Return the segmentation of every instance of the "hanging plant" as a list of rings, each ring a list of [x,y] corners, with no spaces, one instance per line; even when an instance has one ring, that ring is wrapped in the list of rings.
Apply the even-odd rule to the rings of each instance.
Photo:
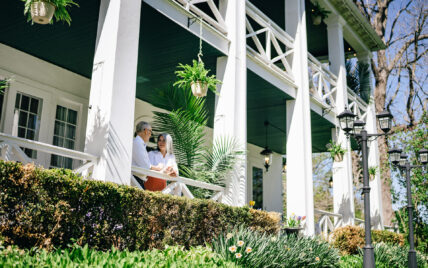
[[[331,158],[336,162],[340,162],[343,160],[343,156],[346,151],[346,149],[342,148],[342,146],[340,144],[333,141],[329,141],[331,142],[326,145],[328,152],[330,152]]]
[[[207,74],[211,71],[206,69],[201,58],[203,56],[202,49],[202,18],[199,18],[199,31],[199,52],[197,56],[198,60],[193,60],[193,65],[184,65],[181,63],[177,66],[178,70],[175,73],[179,79],[173,85],[181,88],[186,89],[190,87],[194,96],[199,97],[205,97],[208,89],[217,94],[216,87],[221,81],[217,80],[215,75],[210,76]]]
[[[216,94],[216,85],[222,82],[218,81],[215,75],[208,76],[209,70],[205,69],[204,63],[200,59],[200,61],[193,60],[193,65],[184,65],[179,62],[178,69],[175,73],[179,79],[179,80],[174,83],[174,86],[178,86],[180,88],[191,88],[193,94],[197,97],[202,97],[206,96],[208,88],[209,89]]]
[[[312,5],[311,14],[312,23],[315,25],[320,25],[323,20],[326,19],[331,12],[321,7],[318,2],[314,2]]]
[[[74,5],[77,6],[79,5],[72,0],[22,0],[24,3],[24,15],[28,15],[27,21],[32,21],[33,23],[44,24],[52,23],[52,18],[54,15],[57,22],[61,21],[71,24],[71,18],[68,12],[67,8]]]
[[[374,180],[377,172],[378,168],[377,166],[376,166],[369,167],[369,171],[368,169],[370,179],[371,181]]]

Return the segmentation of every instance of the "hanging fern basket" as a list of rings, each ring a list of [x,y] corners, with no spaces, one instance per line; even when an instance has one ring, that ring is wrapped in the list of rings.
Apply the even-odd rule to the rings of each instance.
[[[316,25],[320,25],[322,21],[322,16],[318,15],[311,15],[312,21],[313,24]]]
[[[199,97],[204,97],[207,95],[208,85],[206,82],[197,81],[195,82],[191,82],[191,89],[194,96]]]
[[[334,157],[334,161],[337,162],[342,162],[343,160],[343,154],[336,154]]]
[[[43,24],[47,24],[51,21],[55,11],[55,6],[50,3],[42,1],[36,1],[38,2],[33,2],[31,5],[31,14],[32,20],[34,23]]]

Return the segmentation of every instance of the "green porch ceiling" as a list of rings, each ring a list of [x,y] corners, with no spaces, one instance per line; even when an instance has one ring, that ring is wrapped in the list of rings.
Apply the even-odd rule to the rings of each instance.
[[[3,6],[3,10],[9,10],[0,16],[0,42],[7,45],[81,75],[88,78],[91,76],[98,20],[99,0],[76,0],[80,7],[71,9],[72,23],[70,27],[66,24],[58,23],[43,26],[26,22],[26,18],[23,14],[23,3],[16,1],[6,1]],[[137,98],[151,102],[154,90],[171,85],[175,80],[174,71],[179,62],[184,63],[189,63],[196,58],[199,42],[197,37],[173,22],[143,2],[142,7],[137,78]],[[269,126],[268,133],[269,147],[281,154],[286,154],[286,120],[286,108],[285,103],[290,97],[251,71],[247,71],[247,77],[248,141],[261,147],[265,147],[265,130],[264,123],[266,119],[281,130]],[[312,112],[312,143],[314,152],[325,151],[325,144],[331,139],[331,129],[333,125],[323,118]],[[203,43],[204,61],[209,69],[215,74],[217,57],[222,56],[219,51],[206,43]],[[283,10],[283,1],[273,1],[273,5],[266,5],[261,9],[279,23],[280,17],[279,9]],[[209,93],[207,101],[211,127],[213,123],[214,103],[214,95]],[[253,4],[260,5],[263,1],[251,0]]]

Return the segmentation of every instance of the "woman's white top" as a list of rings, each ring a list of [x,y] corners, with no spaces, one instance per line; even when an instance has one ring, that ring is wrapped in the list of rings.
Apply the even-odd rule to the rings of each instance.
[[[151,151],[148,153],[150,162],[152,166],[155,166],[161,163],[163,164],[163,168],[162,172],[168,168],[168,167],[172,167],[178,175],[178,168],[175,157],[173,154],[169,154],[167,153],[164,158],[161,152],[156,150],[157,151]]]

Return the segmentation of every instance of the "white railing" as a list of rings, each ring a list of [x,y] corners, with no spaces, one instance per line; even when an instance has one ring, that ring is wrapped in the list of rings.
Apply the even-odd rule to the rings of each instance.
[[[7,161],[19,161],[25,164],[35,162],[35,160],[28,157],[21,148],[22,147],[46,153],[53,154],[73,159],[79,160],[83,162],[83,164],[77,168],[72,171],[78,174],[84,174],[90,176],[92,172],[93,167],[97,160],[97,157],[90,154],[85,153],[48,144],[40,142],[17,137],[2,133],[0,133],[0,141],[1,159]]]
[[[367,111],[367,103],[363,100],[354,92],[348,87],[348,99],[349,107],[348,109],[354,113],[361,120],[366,121]]]
[[[197,17],[199,17],[219,31],[224,34],[227,34],[227,29],[225,21],[219,10],[218,6],[214,2],[213,0],[173,0],[177,3],[184,7],[188,11],[192,13]],[[201,4],[208,6],[213,15],[213,17],[205,13],[201,8]]]
[[[342,215],[321,210],[315,209],[315,211],[314,209],[315,215],[320,215],[320,217],[316,225],[320,228],[319,229],[317,234],[322,236],[325,238],[324,239],[328,240],[331,233],[336,229],[343,226],[343,219]]]
[[[170,183],[167,186],[162,192],[166,194],[170,194],[178,196],[183,196],[192,199],[195,197],[193,195],[187,187],[188,186],[192,186],[213,191],[214,195],[210,199],[214,201],[221,202],[224,192],[224,187],[190,179],[188,178],[177,176],[179,177],[172,177],[160,172],[155,171],[146,169],[140,167],[132,166],[132,174],[144,180],[145,176],[149,176],[164,180]],[[133,185],[141,188],[139,184],[133,176],[131,176],[132,184]]]
[[[364,228],[365,221],[361,219],[355,218],[354,221],[355,225],[359,226],[360,227]]]
[[[314,99],[315,99],[330,108],[336,107],[335,94],[337,88],[337,77],[332,73],[328,69],[328,68],[318,61],[315,57],[308,53],[308,60],[310,88],[310,92]]]
[[[254,46],[249,45],[247,40],[247,51],[251,53],[251,55],[285,77],[289,80],[294,81],[291,68],[291,61],[289,56],[291,56],[293,52],[294,42],[293,38],[289,35],[252,4],[247,0],[246,3],[246,27],[247,33],[246,37],[254,42]],[[260,35],[264,35],[264,40],[260,40]]]

